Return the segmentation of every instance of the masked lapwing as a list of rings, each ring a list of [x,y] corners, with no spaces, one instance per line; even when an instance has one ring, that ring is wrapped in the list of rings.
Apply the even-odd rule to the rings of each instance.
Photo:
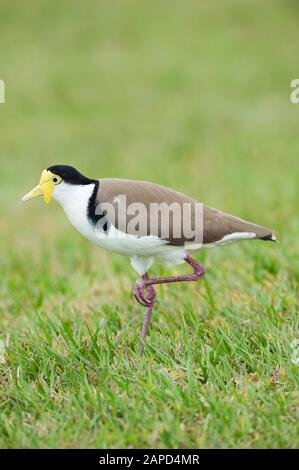
[[[130,257],[132,265],[140,276],[136,283],[133,293],[137,301],[147,308],[141,335],[143,339],[147,336],[153,308],[156,298],[155,285],[175,282],[196,281],[205,275],[205,269],[191,257],[192,253],[206,247],[220,246],[239,241],[256,239],[276,242],[276,237],[271,229],[254,224],[199,203],[194,199],[172,189],[153,183],[141,181],[121,179],[91,179],[82,175],[75,168],[64,165],[54,165],[43,171],[38,185],[21,200],[24,202],[41,195],[48,204],[53,198],[61,205],[72,225],[90,241],[108,250]],[[148,271],[152,264],[157,261],[169,265],[173,265],[185,262],[194,270],[191,274],[158,278],[148,276]]]

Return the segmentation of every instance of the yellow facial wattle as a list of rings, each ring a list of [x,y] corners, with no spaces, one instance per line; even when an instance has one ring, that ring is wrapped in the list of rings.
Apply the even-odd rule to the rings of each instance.
[[[51,200],[55,185],[53,178],[54,177],[53,173],[47,170],[43,170],[40,180],[39,184],[31,191],[22,198],[22,202],[25,202],[36,197],[42,196],[44,197],[44,201],[48,204]]]

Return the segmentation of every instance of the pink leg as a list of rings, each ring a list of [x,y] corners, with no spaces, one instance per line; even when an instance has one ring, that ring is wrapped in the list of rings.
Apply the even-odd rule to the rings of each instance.
[[[146,308],[147,306],[143,325],[141,335],[142,338],[145,339],[148,333],[150,323],[152,314],[152,310],[155,302],[156,297],[156,293],[154,288],[151,286],[147,286],[146,288],[147,294],[145,299],[147,303]],[[142,282],[145,282],[149,280],[149,276],[146,272],[141,278]],[[139,301],[141,300],[137,296],[137,291],[135,296],[137,300],[144,305],[144,303]]]
[[[136,283],[134,291],[134,295],[137,301],[142,305],[147,307],[147,311],[146,313],[142,331],[142,338],[144,339],[147,335],[151,318],[152,313],[152,309],[155,302],[156,294],[153,286],[158,284],[175,282],[188,281],[195,281],[202,277],[205,273],[205,269],[189,256],[184,259],[194,270],[193,274],[185,275],[168,277],[160,278],[149,278],[147,273],[142,276]],[[147,291],[145,296],[144,291]]]

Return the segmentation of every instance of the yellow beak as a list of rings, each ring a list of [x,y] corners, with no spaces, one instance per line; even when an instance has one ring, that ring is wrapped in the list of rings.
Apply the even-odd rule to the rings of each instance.
[[[25,202],[31,199],[37,197],[42,196],[44,197],[44,201],[48,204],[51,200],[53,191],[55,186],[53,180],[53,175],[50,171],[44,170],[42,173],[39,184],[31,191],[22,198],[22,202]]]

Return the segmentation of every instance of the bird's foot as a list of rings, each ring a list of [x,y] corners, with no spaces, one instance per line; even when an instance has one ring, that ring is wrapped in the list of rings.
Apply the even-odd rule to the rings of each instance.
[[[150,285],[146,285],[146,279],[141,278],[141,279],[136,282],[133,294],[138,302],[142,305],[146,307],[150,307],[154,304],[156,296],[156,293],[154,288]]]
[[[153,308],[156,298],[156,294],[155,290],[153,286],[159,284],[184,281],[195,281],[202,277],[205,273],[205,269],[189,256],[186,256],[185,261],[194,269],[193,273],[185,275],[168,277],[160,278],[149,278],[147,273],[143,274],[140,279],[136,282],[135,287],[133,293],[137,301],[146,308],[143,326],[141,334],[142,340],[144,340],[148,334],[152,313]],[[142,342],[142,351],[144,347]]]

